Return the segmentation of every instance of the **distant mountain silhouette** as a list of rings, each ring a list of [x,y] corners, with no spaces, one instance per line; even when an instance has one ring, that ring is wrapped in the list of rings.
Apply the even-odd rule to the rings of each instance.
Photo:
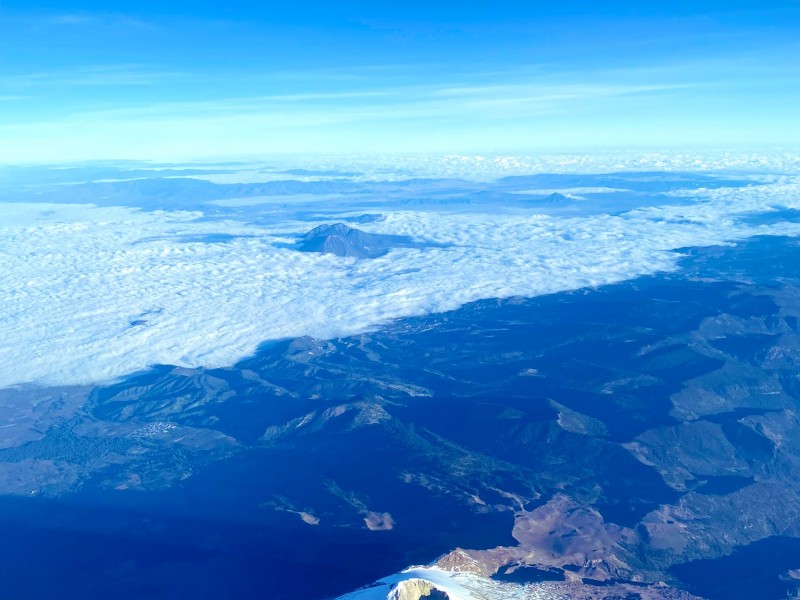
[[[382,214],[376,213],[368,213],[353,217],[349,218],[348,221],[355,223],[361,224],[365,224],[383,221],[386,220],[386,216]]]
[[[570,206],[574,205],[575,201],[574,199],[557,192],[549,195],[541,199],[536,199],[536,203],[540,205],[553,206]]]
[[[368,258],[375,258],[385,255],[391,249],[395,247],[420,247],[421,245],[414,242],[409,237],[380,234],[372,234],[350,227],[342,222],[330,225],[321,225],[308,232],[299,243],[299,251],[334,254],[343,257]]]

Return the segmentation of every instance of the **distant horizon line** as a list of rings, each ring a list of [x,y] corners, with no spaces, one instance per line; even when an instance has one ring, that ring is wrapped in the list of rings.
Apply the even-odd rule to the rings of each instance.
[[[23,166],[58,166],[123,163],[160,165],[197,164],[219,165],[223,162],[232,165],[242,165],[255,163],[270,159],[367,159],[373,157],[393,157],[466,158],[474,159],[485,158],[525,158],[571,156],[597,156],[621,154],[632,155],[673,155],[685,153],[693,153],[709,155],[724,154],[735,155],[759,152],[774,154],[783,153],[800,153],[800,144],[767,143],[712,145],[688,143],[684,145],[634,145],[573,147],[564,146],[533,147],[526,149],[494,149],[451,151],[395,151],[373,150],[347,151],[289,151],[267,150],[256,153],[239,154],[235,153],[214,155],[206,154],[165,157],[138,157],[134,156],[85,158],[0,160],[0,168]]]

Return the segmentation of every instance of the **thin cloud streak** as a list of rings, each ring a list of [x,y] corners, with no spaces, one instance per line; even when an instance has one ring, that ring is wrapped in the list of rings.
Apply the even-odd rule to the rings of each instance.
[[[211,88],[198,74],[160,71],[141,65],[98,65],[77,69],[0,78],[0,91],[11,97],[32,90],[98,88],[93,97],[63,105],[60,115],[33,107],[21,115],[0,116],[0,128],[8,150],[0,149],[0,162],[41,152],[41,160],[59,160],[59,152],[79,159],[137,157],[167,159],[166,150],[184,158],[191,147],[193,158],[224,153],[235,155],[284,150],[294,152],[335,151],[350,152],[391,151],[388,141],[395,140],[397,152],[414,151],[414,145],[442,152],[497,150],[518,151],[539,147],[574,147],[576,143],[592,147],[636,143],[633,138],[646,136],[648,145],[671,145],[681,130],[686,143],[698,143],[705,134],[729,144],[732,134],[719,123],[729,89],[745,90],[752,82],[741,83],[720,63],[700,59],[695,65],[682,61],[647,72],[637,68],[555,73],[539,66],[510,69],[495,78],[483,70],[441,78],[435,83],[402,83],[404,76],[362,80],[314,81],[316,70],[295,74],[304,85],[286,85],[279,74],[262,73],[262,82],[247,81],[248,94],[221,94],[240,90],[220,79]],[[760,126],[759,117],[749,120],[747,134],[762,144],[769,136],[788,135],[791,127],[772,128]],[[711,94],[718,99],[713,110],[697,111],[695,107]],[[143,93],[131,101],[126,88],[137,85]],[[198,86],[198,100],[184,100],[190,87]],[[179,90],[179,95],[163,93],[170,86]]]
[[[688,88],[697,86],[686,84],[643,85],[547,85],[521,84],[514,85],[475,87],[453,87],[415,86],[377,90],[261,96],[207,101],[161,103],[142,106],[77,112],[62,120],[29,124],[34,127],[75,123],[89,125],[94,122],[148,119],[175,119],[179,121],[213,119],[222,117],[272,119],[285,125],[337,123],[463,115],[468,116],[495,107],[519,107],[525,115],[540,114],[540,110],[523,110],[532,108],[545,109],[548,114],[561,103],[567,101],[579,101],[590,102],[598,99],[632,95],[649,94]],[[355,105],[329,106],[323,101],[340,99],[365,100]],[[508,113],[504,118],[514,118],[518,114]],[[25,128],[29,125],[21,124],[10,128]]]
[[[184,74],[174,71],[162,71],[150,70],[140,65],[98,65],[58,71],[46,71],[0,76],[0,88],[9,89],[28,89],[36,87],[84,87],[91,86],[116,87],[139,86],[153,86],[166,81],[171,81]]]

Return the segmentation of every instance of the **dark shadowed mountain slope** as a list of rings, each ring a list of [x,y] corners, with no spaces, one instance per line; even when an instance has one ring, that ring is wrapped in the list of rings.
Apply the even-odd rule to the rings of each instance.
[[[315,252],[332,254],[343,257],[368,258],[375,258],[385,255],[393,248],[402,247],[420,247],[424,245],[414,242],[410,237],[392,235],[367,233],[342,223],[337,223],[330,225],[321,225],[308,232],[298,244],[298,249],[304,252]]]
[[[793,239],[760,238],[732,247],[687,250],[682,271],[599,288],[536,298],[480,301],[447,313],[400,320],[373,333],[325,341],[305,338],[273,344],[228,369],[188,369],[163,366],[104,387],[17,391],[0,393],[0,411],[18,426],[0,436],[0,571],[8,597],[105,597],[284,598],[328,598],[445,554],[440,564],[521,585],[546,577],[566,580],[571,598],[653,597],[651,586],[662,580],[712,600],[777,600],[798,588],[800,528],[800,274],[796,269],[800,248]]]

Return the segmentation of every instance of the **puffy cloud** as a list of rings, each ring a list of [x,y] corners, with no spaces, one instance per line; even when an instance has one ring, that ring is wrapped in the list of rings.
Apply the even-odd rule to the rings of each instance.
[[[260,227],[237,220],[210,221],[197,212],[147,212],[125,208],[100,208],[87,205],[0,204],[0,387],[22,384],[76,384],[111,380],[158,363],[188,366],[226,366],[253,352],[262,341],[306,335],[327,338],[365,331],[397,318],[448,310],[481,298],[537,295],[606,284],[676,267],[676,248],[723,243],[757,234],[800,234],[800,224],[751,225],[736,217],[778,205],[800,208],[800,184],[780,183],[759,187],[694,191],[695,203],[641,209],[623,214],[565,218],[518,212],[500,214],[410,211],[381,208],[386,220],[362,226],[368,231],[405,235],[446,245],[421,249],[397,249],[376,260],[344,259],[329,255],[301,253],[284,246],[288,234],[305,232],[309,224],[290,220]],[[225,234],[226,243],[205,243],[211,234]]]

